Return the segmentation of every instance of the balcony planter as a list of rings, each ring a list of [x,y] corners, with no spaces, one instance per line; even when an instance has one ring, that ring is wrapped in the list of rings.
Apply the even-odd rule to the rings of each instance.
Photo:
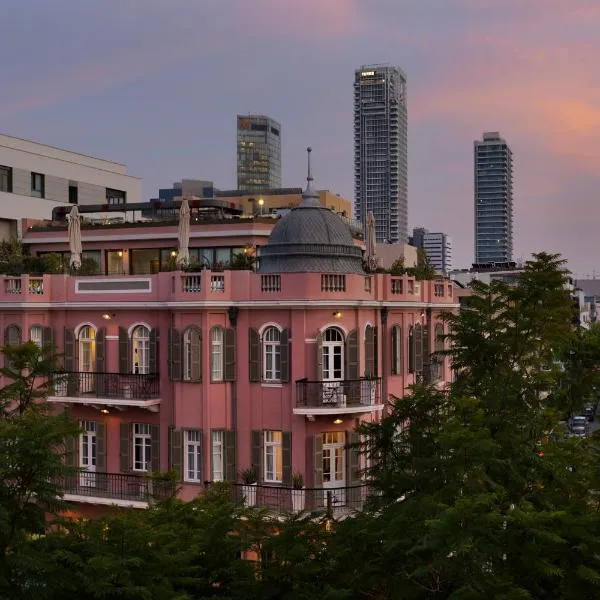
[[[243,500],[244,506],[249,507],[255,506],[257,501],[257,476],[255,470],[252,468],[242,470],[241,477],[243,483],[242,488]]]
[[[292,491],[291,489],[292,507],[293,511],[297,513],[302,512],[305,508],[305,499],[306,491],[304,485],[304,481],[302,473],[295,473],[292,477]]]

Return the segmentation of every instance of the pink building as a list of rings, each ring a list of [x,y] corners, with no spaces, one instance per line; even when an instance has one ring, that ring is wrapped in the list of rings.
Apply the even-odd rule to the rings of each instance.
[[[179,474],[182,498],[190,499],[201,492],[205,481],[228,480],[239,483],[241,470],[254,468],[259,479],[257,502],[290,508],[292,475],[302,474],[307,491],[306,502],[322,506],[328,489],[336,506],[351,505],[360,493],[359,454],[346,445],[358,440],[354,429],[359,422],[379,419],[390,395],[399,396],[421,375],[442,384],[450,378],[446,361],[430,361],[429,353],[440,348],[438,336],[444,331],[440,313],[457,308],[450,281],[416,281],[411,277],[385,274],[366,275],[362,270],[362,249],[355,243],[345,221],[318,203],[309,181],[302,205],[276,223],[266,243],[262,224],[208,226],[224,248],[262,245],[258,271],[151,272],[115,275],[107,268],[113,252],[127,259],[135,249],[155,250],[177,248],[169,226],[97,228],[93,237],[83,232],[83,251],[98,251],[103,276],[54,275],[2,277],[0,319],[7,344],[29,339],[42,343],[52,340],[63,355],[68,378],[59,378],[49,402],[69,409],[85,431],[73,444],[72,458],[85,472],[67,485],[67,497],[78,511],[92,515],[109,505],[145,507],[149,472],[175,470]],[[68,249],[65,230],[47,231],[29,229],[23,237],[35,253]],[[195,236],[193,228],[189,247],[206,247],[209,234]]]

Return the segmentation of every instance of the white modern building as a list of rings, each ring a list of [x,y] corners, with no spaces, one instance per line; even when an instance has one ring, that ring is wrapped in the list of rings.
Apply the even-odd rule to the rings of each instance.
[[[384,244],[406,243],[408,238],[407,159],[407,104],[406,75],[399,67],[385,65],[362,66],[355,71],[354,88],[354,148],[355,218],[365,225],[368,213],[372,212],[375,218],[377,243]]]
[[[85,155],[34,142],[0,134],[0,240],[19,235],[19,219],[50,219],[55,207],[75,204],[86,205],[138,203],[142,198],[142,179],[127,175],[126,165]]]
[[[410,244],[424,251],[430,264],[438,271],[447,275],[452,269],[452,238],[443,232],[430,232],[424,228],[414,228],[413,233],[410,239]]]

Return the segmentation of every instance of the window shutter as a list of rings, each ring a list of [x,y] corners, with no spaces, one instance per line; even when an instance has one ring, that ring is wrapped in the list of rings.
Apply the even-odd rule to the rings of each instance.
[[[199,434],[200,457],[199,470],[199,477],[200,481],[203,481],[204,473],[205,456],[204,455],[204,433],[202,429],[198,430]],[[183,465],[183,460],[182,463]]]
[[[236,347],[235,345],[236,341],[235,330],[232,328],[226,328],[224,331],[224,381],[236,381]]]
[[[248,331],[249,353],[249,382],[261,382],[261,346],[259,333],[254,329],[250,327]]]
[[[126,473],[132,470],[131,454],[132,450],[132,425],[127,423],[122,423],[120,426],[120,468],[121,472]]]
[[[365,377],[371,377],[374,375],[375,367],[375,356],[374,358],[375,349],[374,328],[368,324],[365,331]]]
[[[158,329],[151,329],[149,336],[149,364],[148,366],[150,374],[156,374],[159,372],[158,367],[158,350],[159,352],[158,343]]]
[[[358,445],[360,442],[360,434],[351,431],[348,435],[348,446],[347,451],[348,455],[347,466],[347,475],[348,485],[352,487],[348,492],[348,503],[350,507],[357,507],[360,499],[360,488],[354,486],[360,486],[361,482],[360,465],[360,448]]]
[[[423,369],[422,369],[425,381],[432,381],[432,371],[431,348],[431,342],[430,337],[431,331],[428,323],[422,327],[423,351]]]
[[[54,344],[53,328],[49,326],[43,326],[42,329],[42,347],[51,346]]]
[[[9,345],[17,345],[21,344],[22,338],[22,334],[21,327],[15,324],[12,324],[5,328],[5,335],[4,344],[8,346]]]
[[[251,442],[252,446],[251,451],[251,459],[252,463],[251,466],[254,470],[256,474],[259,483],[263,481],[262,462],[262,443],[261,445],[262,437],[262,431],[253,430],[251,433]]]
[[[282,483],[289,486],[292,482],[292,436],[291,432],[282,432]]]
[[[322,487],[323,483],[323,441],[322,434],[316,434],[313,439],[313,448],[314,470],[314,487]]]
[[[64,461],[66,465],[74,467],[79,467],[79,447],[80,435],[73,435],[65,438],[65,448]]]
[[[96,468],[98,472],[106,472],[107,467],[106,464],[106,427],[105,423],[101,422],[96,422],[96,449],[97,451]]]
[[[399,375],[399,362],[398,349],[399,338],[398,340],[399,327],[395,324],[391,329],[391,333],[390,337],[391,341],[391,375]]]
[[[323,334],[320,332],[318,332],[316,338],[316,359],[315,363],[317,368],[317,371],[315,379],[317,381],[322,381],[323,377]]]
[[[202,382],[202,332],[200,328],[194,328],[191,337],[191,377],[193,381]]]
[[[373,350],[374,354],[373,363],[373,377],[377,377],[379,372],[378,365],[379,356],[378,347],[378,326],[374,326],[373,331]]]
[[[119,372],[122,374],[127,374],[131,372],[131,357],[129,336],[127,330],[123,327],[119,327]]]
[[[168,371],[169,379],[173,381],[179,381],[182,377],[182,335],[176,328],[169,328],[168,335],[169,340],[168,349]]]
[[[99,328],[96,333],[95,341],[96,361],[96,368],[98,373],[102,373],[106,372],[106,328]]]
[[[179,480],[183,479],[183,431],[171,427],[169,430],[169,469],[177,474]]]
[[[280,351],[280,360],[281,382],[286,384],[290,379],[290,373],[291,367],[290,363],[291,351],[291,333],[288,327],[281,332]]]
[[[151,471],[154,473],[159,473],[161,469],[160,466],[160,427],[157,425],[150,425],[151,439]]]
[[[421,373],[423,370],[423,330],[421,324],[417,323],[414,329],[414,368],[417,373]]]
[[[415,369],[415,336],[414,327],[410,325],[408,332],[408,369],[409,373],[414,373]]]
[[[63,358],[63,363],[65,371],[70,372],[75,371],[75,339],[74,330],[70,328],[65,328],[64,331]]]
[[[346,363],[346,372],[345,379],[350,380],[360,380],[359,361],[359,354],[358,331],[355,329],[350,331],[346,339],[345,349]]]
[[[226,481],[236,482],[236,430],[228,430],[224,432],[224,440],[225,444],[224,451],[224,456],[225,470],[224,477]]]

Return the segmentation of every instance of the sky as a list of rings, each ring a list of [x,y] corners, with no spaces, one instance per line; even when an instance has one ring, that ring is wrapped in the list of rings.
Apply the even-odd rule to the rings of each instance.
[[[157,190],[183,178],[212,179],[220,189],[236,188],[236,115],[253,112],[271,115],[282,123],[282,185],[296,188],[305,184],[305,147],[311,145],[315,185],[353,199],[353,71],[365,64],[388,63],[402,67],[408,79],[409,224],[447,233],[453,237],[455,266],[468,267],[473,260],[473,142],[485,131],[499,131],[514,151],[515,260],[543,250],[564,254],[572,271],[581,278],[600,270],[598,255],[600,168],[600,0],[104,0],[98,3],[75,0],[21,0],[3,8],[0,29],[0,132],[126,163],[129,174],[143,178],[145,199],[157,196]]]

